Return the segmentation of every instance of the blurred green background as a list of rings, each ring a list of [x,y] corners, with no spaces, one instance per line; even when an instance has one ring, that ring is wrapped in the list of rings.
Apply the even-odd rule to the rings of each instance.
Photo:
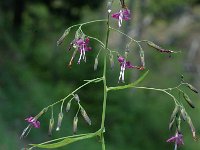
[[[51,113],[47,112],[41,119],[41,128],[32,130],[26,139],[20,140],[19,138],[23,130],[27,125],[23,119],[29,116],[37,114],[41,109],[54,102],[64,97],[77,87],[84,83],[83,80],[99,77],[102,72],[102,65],[100,64],[97,71],[93,71],[94,60],[100,48],[97,42],[91,41],[93,51],[87,54],[87,63],[82,63],[78,65],[74,63],[70,70],[67,66],[72,54],[66,51],[70,43],[74,37],[75,30],[73,30],[61,46],[57,47],[55,43],[67,27],[74,24],[86,21],[105,18],[106,14],[106,1],[92,0],[37,0],[33,1],[29,0],[0,0],[0,7],[0,123],[0,150],[13,150],[20,149],[30,143],[37,143],[56,138],[72,134],[72,121],[77,109],[76,105],[73,106],[69,113],[65,113],[62,126],[60,132],[53,132],[53,137],[48,137],[48,124]],[[186,80],[192,84],[198,89],[200,89],[200,5],[200,0],[128,0],[126,2],[132,13],[132,20],[123,24],[121,30],[136,39],[147,39],[169,49],[180,50],[183,52],[170,57],[167,55],[161,54],[149,47],[143,46],[145,51],[146,67],[151,71],[141,85],[151,87],[163,88],[176,86],[180,81],[180,75],[184,74]],[[168,137],[175,133],[168,131],[168,124],[171,113],[174,107],[173,101],[166,95],[152,91],[138,90],[123,90],[125,91],[111,92],[108,96],[108,104],[106,118],[106,145],[108,150],[148,150],[162,149],[165,150],[173,149],[174,145],[165,142]],[[102,84],[91,84],[78,92],[82,104],[92,120],[92,126],[88,127],[84,120],[80,119],[78,127],[78,133],[83,133],[96,131],[100,126],[102,106]],[[200,134],[200,121],[199,117],[200,109],[199,96],[192,93],[186,89],[185,90],[192,98],[197,108],[193,110],[184,103],[192,119],[197,130],[197,134]],[[70,145],[60,149],[91,150],[101,150],[101,145],[97,139],[90,139]],[[192,141],[192,136],[188,125],[184,122],[182,131],[184,136],[185,144],[182,148],[184,150],[196,150],[200,149],[200,143]],[[105,39],[105,24],[101,23],[96,23],[84,27],[84,32],[91,36],[95,36],[104,41]],[[120,52],[124,51],[127,41],[124,37],[116,33],[111,32],[110,42],[109,46],[114,49]],[[110,85],[117,85],[120,67],[115,60],[115,66],[113,70],[108,69],[108,79]],[[133,44],[131,48],[130,58],[134,64],[139,65],[139,49]],[[135,70],[128,70],[126,73],[126,83],[136,80],[141,74]],[[119,1],[115,0],[112,13],[120,10]],[[54,116],[56,120],[61,105],[57,105],[54,109]],[[111,20],[112,26],[117,28],[117,20]]]

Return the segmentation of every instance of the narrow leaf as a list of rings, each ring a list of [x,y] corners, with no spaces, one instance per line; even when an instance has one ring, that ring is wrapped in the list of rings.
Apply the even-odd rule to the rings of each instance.
[[[120,90],[128,88],[130,88],[134,87],[142,81],[144,80],[144,79],[147,75],[149,71],[146,71],[141,77],[134,82],[123,86],[109,87],[108,90]]]
[[[47,144],[29,144],[35,147],[42,148],[50,149],[62,147],[75,142],[86,139],[91,138],[95,136],[99,135],[101,130],[98,131],[94,133],[89,133],[83,136],[70,137],[66,137],[65,139],[55,143],[50,143],[50,142]]]

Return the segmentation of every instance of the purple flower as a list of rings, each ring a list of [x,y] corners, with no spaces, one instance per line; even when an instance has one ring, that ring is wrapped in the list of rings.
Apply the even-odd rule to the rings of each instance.
[[[181,133],[177,132],[175,136],[173,136],[166,141],[167,142],[174,142],[175,144],[175,150],[177,149],[177,145],[178,146],[184,145],[183,139],[183,135]]]
[[[126,61],[125,58],[124,58],[121,56],[118,57],[118,61],[120,64],[121,68],[119,77],[119,81],[122,80],[120,81],[124,82],[124,75],[125,69],[128,69],[135,68],[139,70],[143,70],[145,68],[143,67],[134,66],[129,62],[131,61]]]
[[[82,58],[86,63],[86,58],[85,53],[86,51],[90,51],[93,49],[90,47],[88,47],[89,42],[89,38],[84,39],[80,38],[76,40],[75,39],[74,45],[78,47],[78,51],[80,52],[80,56],[78,62],[79,65]]]
[[[124,20],[126,21],[131,19],[130,16],[130,10],[126,8],[127,9],[120,10],[119,12],[112,14],[112,17],[116,19],[118,19],[118,26],[121,27],[123,19]]]
[[[40,128],[40,122],[38,121],[33,117],[29,117],[29,118],[24,119],[34,127],[36,128]]]

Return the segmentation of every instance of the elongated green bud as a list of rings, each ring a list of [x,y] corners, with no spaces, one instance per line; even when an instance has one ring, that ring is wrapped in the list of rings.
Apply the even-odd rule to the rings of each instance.
[[[98,65],[98,57],[97,58],[96,56],[94,65],[94,69],[96,72]]]
[[[78,102],[80,102],[80,98],[79,98],[78,94],[74,94],[74,99]]]
[[[140,56],[142,67],[146,68],[145,67],[145,63],[144,52],[143,50],[140,50]]]
[[[188,83],[186,83],[186,86],[191,90],[196,93],[198,93],[197,89],[190,84]]]
[[[186,119],[186,114],[185,109],[181,109],[181,115],[183,120],[186,121],[187,117]]]
[[[70,100],[67,104],[66,108],[66,112],[70,112],[69,111],[71,107],[71,102]]]
[[[82,108],[81,109],[81,113],[85,121],[90,125],[91,125],[91,121],[85,110]]]
[[[112,54],[110,57],[110,64],[112,70],[114,67],[114,59]]]
[[[61,37],[57,42],[57,46],[59,46],[63,41],[65,37],[69,34],[70,30],[70,28],[69,28],[66,30],[65,31]]]
[[[176,119],[176,117],[174,117],[169,124],[169,130],[171,131],[173,127],[174,123]]]
[[[193,103],[189,97],[186,93],[183,93],[183,96],[185,100],[189,105],[190,107],[195,108],[194,104]]]
[[[180,107],[176,105],[172,113],[170,118],[170,122],[172,122],[172,121],[176,116],[180,108],[178,108]]]
[[[63,113],[61,111],[58,116],[58,119],[56,131],[59,131],[60,129],[63,117]]]
[[[76,117],[75,115],[73,122],[73,133],[75,134],[77,131],[78,119],[77,115]]]
[[[169,50],[161,48],[161,47],[152,42],[148,41],[147,40],[147,44],[160,52],[167,53],[173,53],[174,51]]]
[[[192,134],[192,135],[195,141],[197,139],[196,136],[196,132],[192,121],[190,117],[188,115],[187,118],[187,123],[189,124]]]
[[[54,118],[51,118],[49,122],[49,128],[48,135],[51,136],[52,135],[52,131],[54,127]]]

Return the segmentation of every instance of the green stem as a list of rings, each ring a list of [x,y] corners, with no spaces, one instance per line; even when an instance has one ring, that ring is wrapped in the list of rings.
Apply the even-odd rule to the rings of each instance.
[[[179,101],[174,97],[176,96],[174,96],[168,92],[166,91],[171,89],[161,89],[146,87],[138,87],[133,84],[134,85],[128,84],[128,85],[120,86],[112,87],[108,87],[108,89],[107,87],[108,91],[115,90],[120,90],[130,88],[141,89],[150,90],[163,92],[171,97],[176,105],[179,106],[180,106],[180,105]],[[175,88],[170,88],[173,89]]]
[[[56,102],[44,108],[43,111],[45,109],[46,110],[50,107],[52,107],[57,104],[61,102],[62,102],[61,109],[61,113],[62,111],[62,106],[65,100],[71,96],[72,96],[79,90],[89,84],[94,82],[95,84],[97,80],[98,82],[103,80],[103,78],[97,78],[95,79],[89,80],[84,84],[80,86],[72,92],[66,96],[67,97],[60,99],[62,100],[59,100]],[[39,114],[36,115],[37,119],[41,116],[37,117]]]
[[[108,43],[110,30],[109,25],[109,19],[110,15],[108,12],[107,28],[106,40],[105,45],[104,60],[103,78],[104,94],[103,105],[102,118],[101,127],[102,131],[101,140],[102,146],[102,150],[105,150],[106,149],[105,146],[104,134],[105,122],[106,109],[107,97],[107,91],[108,93],[107,88],[106,73],[107,60],[106,59],[107,53]]]
[[[105,19],[101,19],[103,20],[95,20],[83,23],[77,24],[76,24],[68,28],[68,29],[71,28],[70,29],[74,27],[81,26],[92,23],[99,22],[106,22],[108,20]]]

